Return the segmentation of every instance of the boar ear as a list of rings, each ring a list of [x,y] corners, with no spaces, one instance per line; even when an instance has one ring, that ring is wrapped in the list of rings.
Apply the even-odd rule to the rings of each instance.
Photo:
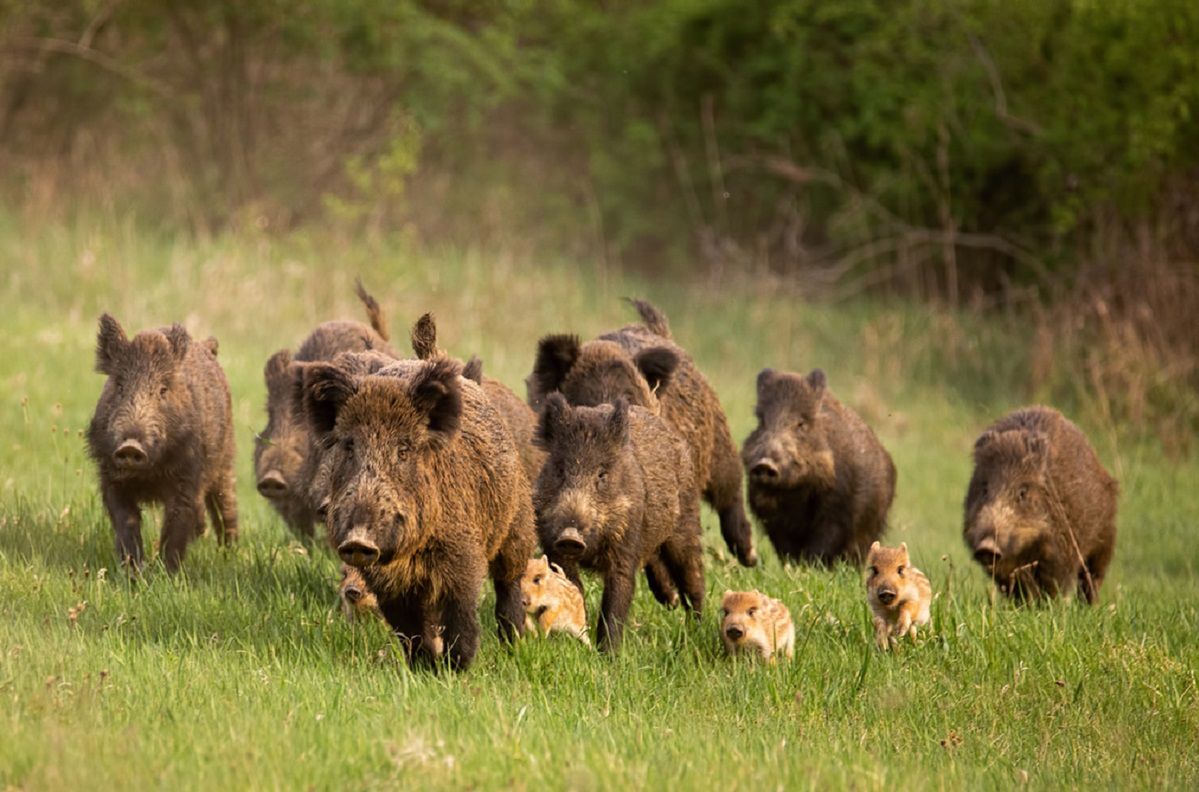
[[[539,446],[548,450],[558,432],[562,422],[569,408],[567,401],[561,393],[554,391],[548,396],[540,415],[536,439]]]
[[[811,389],[817,392],[817,395],[822,396],[827,387],[827,380],[825,372],[821,369],[817,368],[812,370],[806,378],[806,382]]]
[[[426,416],[427,428],[432,440],[437,443],[449,441],[459,429],[463,408],[462,396],[459,382],[460,368],[456,362],[443,358],[426,365],[414,379],[410,390],[412,402],[416,410]]]
[[[992,444],[998,436],[997,432],[989,429],[978,437],[974,445],[974,451],[977,452]]]
[[[269,387],[273,383],[281,381],[286,373],[291,362],[291,354],[289,350],[285,349],[278,351],[271,356],[266,363],[263,370],[264,378]]]
[[[104,374],[111,374],[115,368],[117,362],[129,344],[128,340],[123,329],[117,320],[108,313],[104,313],[100,318],[96,350],[96,361],[95,365],[97,372]]]
[[[324,363],[315,363],[305,367],[302,374],[304,411],[316,434],[322,436],[329,434],[335,426],[338,414],[346,402],[357,392],[358,384],[350,374],[338,366]]]
[[[768,367],[761,370],[757,376],[756,385],[759,396],[772,385],[778,376],[774,369]]]
[[[175,323],[170,326],[165,332],[166,337],[170,345],[171,351],[173,356],[177,362],[182,362],[190,346],[191,340],[190,336],[185,328],[181,324]]]
[[[531,376],[532,390],[543,396],[559,389],[579,357],[581,346],[579,338],[574,335],[550,335],[542,338],[539,342],[533,371]]]
[[[668,385],[673,374],[679,363],[679,356],[672,350],[666,347],[651,347],[640,352],[634,357],[635,364],[645,378],[651,390],[658,393]]]
[[[612,436],[621,446],[627,441],[630,421],[629,414],[629,403],[624,397],[620,397],[612,404],[612,411],[608,421],[608,426]]]
[[[477,384],[482,385],[483,369],[483,361],[473,354],[470,359],[463,368],[462,376],[473,381]]]
[[[437,330],[433,313],[425,313],[417,321],[411,331],[411,345],[416,358],[420,360],[431,360],[437,356]]]
[[[901,554],[906,560],[908,557],[908,550],[906,542],[901,542],[900,547]]]
[[[1043,433],[1035,432],[1025,436],[1026,458],[1036,462],[1039,469],[1043,470],[1047,467],[1048,459],[1048,438]]]

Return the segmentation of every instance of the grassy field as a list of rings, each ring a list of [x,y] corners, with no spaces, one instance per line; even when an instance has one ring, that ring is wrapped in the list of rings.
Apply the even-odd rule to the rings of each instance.
[[[1026,610],[995,601],[959,538],[972,441],[985,424],[1027,397],[1013,389],[1027,339],[978,318],[892,304],[809,305],[777,288],[750,282],[649,282],[572,263],[524,261],[485,253],[417,255],[387,244],[250,237],[179,241],[111,224],[22,228],[15,218],[0,216],[0,745],[0,786],[34,789],[141,788],[371,788],[396,786],[562,788],[947,788],[1199,786],[1199,569],[1199,462],[1168,460],[1117,428],[1086,424],[1106,464],[1122,482],[1118,551],[1098,608],[1066,603]],[[489,604],[481,609],[488,630],[475,665],[461,676],[409,672],[381,625],[346,625],[335,606],[335,561],[327,551],[304,552],[252,488],[252,434],[264,424],[261,365],[274,349],[296,345],[319,320],[360,316],[351,283],[359,273],[387,310],[397,338],[423,310],[436,311],[444,345],[459,355],[480,354],[488,371],[521,392],[539,335],[569,329],[588,337],[631,318],[618,297],[638,293],[658,302],[721,396],[738,440],[751,429],[754,375],[763,366],[827,369],[831,388],[873,423],[900,469],[890,540],[906,540],[937,591],[932,635],[890,656],[874,651],[859,570],[783,567],[766,544],[758,570],[731,563],[707,511],[709,593],[757,586],[789,604],[797,625],[796,661],[774,668],[722,657],[712,606],[699,627],[657,606],[641,586],[622,654],[603,658],[568,640],[527,640],[510,649],[495,639]],[[216,334],[233,390],[243,540],[222,552],[210,535],[193,545],[182,575],[169,579],[159,566],[134,586],[114,566],[113,544],[81,438],[103,379],[92,371],[95,319],[109,309],[131,330],[179,319],[197,335]],[[598,603],[598,584],[589,582],[589,610]]]

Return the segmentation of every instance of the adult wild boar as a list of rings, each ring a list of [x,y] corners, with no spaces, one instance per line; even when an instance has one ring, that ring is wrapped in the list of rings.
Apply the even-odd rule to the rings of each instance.
[[[363,377],[334,364],[310,364],[304,368],[303,402],[309,425],[323,448],[329,489],[327,524],[330,541],[344,562],[359,569],[384,618],[402,639],[411,659],[434,659],[443,649],[453,667],[466,668],[474,658],[479,642],[478,608],[484,577],[490,572],[496,592],[496,615],[502,637],[510,637],[523,631],[524,618],[519,582],[534,544],[529,486],[511,436],[478,385],[461,377],[457,362],[442,359],[434,361],[400,361]]]
[[[321,324],[306,338],[294,355],[287,350],[278,351],[267,361],[264,371],[268,394],[267,404],[268,424],[256,437],[254,460],[258,491],[282,517],[294,534],[303,539],[312,539],[316,516],[310,492],[312,468],[309,464],[310,440],[304,420],[294,409],[294,395],[299,375],[297,363],[332,360],[338,353],[374,350],[394,359],[395,355],[387,343],[389,334],[379,305],[358,281],[356,293],[366,307],[370,325],[354,321],[332,321]]]
[[[718,514],[723,539],[742,564],[752,567],[757,561],[751,527],[744,511],[740,463],[725,415],[716,394],[688,354],[674,342],[665,316],[647,301],[632,301],[644,323],[625,327],[583,344],[576,335],[552,335],[541,338],[532,375],[526,380],[530,404],[537,410],[551,392],[560,391],[572,405],[589,406],[610,403],[623,396],[631,404],[659,413],[688,446],[700,493]]]
[[[533,497],[540,541],[551,562],[558,564],[580,589],[579,566],[599,571],[605,582],[598,627],[600,649],[617,649],[633,595],[637,571],[645,565],[653,586],[667,585],[683,593],[685,605],[698,616],[705,594],[698,500],[688,447],[664,420],[645,408],[630,406],[623,398],[597,407],[571,407],[559,392],[547,397],[539,423],[539,440],[550,452],[537,482]],[[669,575],[669,580],[656,580],[657,575]]]
[[[217,343],[214,338],[195,343],[181,324],[142,332],[129,339],[116,319],[106,313],[100,317],[95,369],[107,377],[87,434],[89,452],[97,465],[103,500],[115,531],[117,552],[123,563],[136,570],[142,566],[141,505],[153,502],[164,504],[160,553],[168,572],[177,570],[192,539],[204,533],[206,508],[220,542],[226,545],[237,538],[238,520],[234,480],[234,443],[229,386],[216,357]]]
[[[974,445],[974,469],[965,500],[964,539],[969,549],[1003,593],[1020,598],[1066,595],[1078,590],[1088,603],[1095,603],[1115,548],[1118,484],[1102,465],[1082,431],[1053,408],[1036,406],[1015,411],[997,421],[980,436]]]
[[[745,441],[741,455],[749,478],[749,499],[752,512],[760,519],[775,549],[783,558],[830,563],[836,559],[859,560],[885,529],[887,514],[895,494],[896,470],[890,456],[864,421],[828,391],[825,373],[817,368],[805,376],[766,368],[757,376],[757,426]]]

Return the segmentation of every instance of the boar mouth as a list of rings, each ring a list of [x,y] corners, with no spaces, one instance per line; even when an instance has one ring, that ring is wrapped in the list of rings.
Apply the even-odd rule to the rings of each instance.
[[[586,543],[578,529],[572,526],[565,529],[561,532],[555,542],[554,546],[556,551],[566,557],[577,557],[582,555],[586,550]]]

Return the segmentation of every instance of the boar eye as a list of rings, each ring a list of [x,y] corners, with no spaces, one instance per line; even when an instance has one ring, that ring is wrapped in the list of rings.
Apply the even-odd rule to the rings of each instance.
[[[796,421],[795,425],[796,429],[802,430],[807,427],[807,422],[805,419],[801,418]]]
[[[542,575],[538,575],[534,577],[532,581],[534,585],[540,585],[542,580]]]
[[[902,564],[897,567],[897,574],[902,577],[904,573],[905,568]]]
[[[747,610],[747,616],[751,618],[755,616],[757,608],[756,607],[752,607]]]
[[[601,467],[598,472],[597,477],[600,483],[605,482],[607,478],[608,472],[607,468]]]
[[[1017,495],[1019,501],[1022,502],[1026,501],[1028,495],[1029,489],[1027,485],[1022,485],[1019,489]]]
[[[166,384],[162,384],[159,389],[159,397],[165,397],[169,390],[169,386]]]
[[[342,449],[347,453],[353,453],[354,449],[354,440],[352,436],[346,436],[341,441]]]
[[[878,574],[878,570],[876,566],[871,566],[868,568],[869,572],[869,573],[872,577],[877,575]]]

